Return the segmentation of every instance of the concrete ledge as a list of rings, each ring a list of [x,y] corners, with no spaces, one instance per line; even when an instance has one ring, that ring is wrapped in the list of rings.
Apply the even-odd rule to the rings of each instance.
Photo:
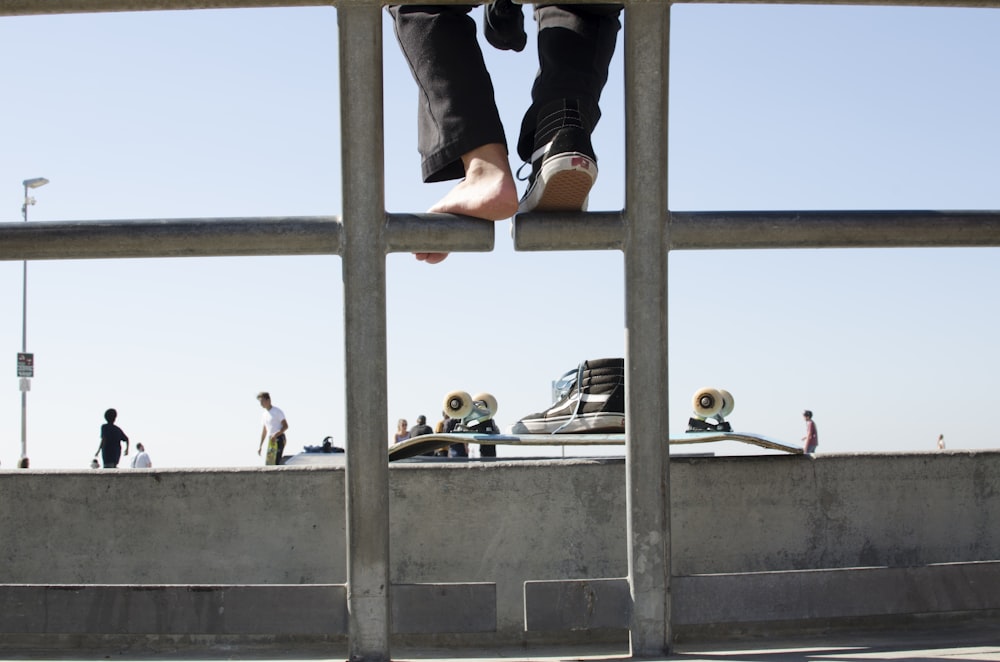
[[[553,581],[528,581],[524,583],[524,597],[525,631],[580,630],[606,628],[628,628],[631,611],[631,597],[627,579],[623,578]]]
[[[903,568],[860,568],[689,576],[674,577],[672,584],[674,622],[678,625],[697,625],[717,623],[788,621],[951,612],[969,612],[1000,609],[1000,560]]]
[[[429,583],[425,584],[393,584],[391,593],[392,630],[394,634],[459,633],[495,632],[497,621],[496,583]]]
[[[296,634],[347,634],[346,586],[341,585],[252,585],[215,586],[137,585],[0,585],[0,633],[60,634]]]

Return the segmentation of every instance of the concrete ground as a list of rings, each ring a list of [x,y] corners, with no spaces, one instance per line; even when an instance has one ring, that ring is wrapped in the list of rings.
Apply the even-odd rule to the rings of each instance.
[[[925,662],[934,660],[961,661],[1000,661],[1000,621],[980,623],[919,630],[877,631],[800,636],[792,635],[778,638],[756,637],[752,640],[702,643],[678,643],[672,655],[650,659],[689,662],[852,662],[878,660]],[[312,662],[319,660],[345,660],[346,648],[343,644],[298,646],[273,644],[252,646],[216,645],[200,648],[187,647],[172,651],[148,651],[97,649],[77,650],[32,648],[16,650],[8,641],[0,650],[0,660],[185,660],[297,660]],[[418,662],[486,662],[514,660],[529,662],[553,662],[566,660],[611,661],[628,659],[627,651],[613,647],[561,648],[457,650],[407,649],[394,650],[394,660]]]
[[[1000,622],[991,627],[959,628],[929,632],[900,632],[848,634],[784,638],[780,640],[758,638],[752,641],[677,644],[672,655],[650,659],[689,662],[852,662],[878,660],[925,662],[933,660],[964,661],[1000,661]],[[494,660],[522,660],[526,662],[554,662],[568,660],[610,661],[628,659],[624,651],[577,651],[539,650],[535,651],[498,651],[450,656],[434,656],[433,652],[401,651],[398,659],[419,662],[434,662],[446,660],[450,662],[490,662]]]

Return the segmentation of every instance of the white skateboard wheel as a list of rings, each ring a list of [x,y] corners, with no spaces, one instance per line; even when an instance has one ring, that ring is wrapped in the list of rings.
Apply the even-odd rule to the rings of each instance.
[[[707,387],[697,390],[692,399],[692,406],[695,414],[701,418],[707,418],[715,415],[723,408],[723,397],[717,389]]]
[[[719,416],[723,418],[730,415],[734,408],[734,400],[732,394],[726,390],[719,389],[719,392],[723,400],[723,405],[719,412]]]
[[[496,413],[498,404],[496,399],[492,394],[483,392],[475,395],[473,399],[474,402],[482,402],[484,407],[489,411],[490,416],[492,416]]]
[[[473,407],[473,402],[471,397],[466,391],[451,391],[445,396],[443,406],[444,411],[450,418],[463,418],[471,412]]]

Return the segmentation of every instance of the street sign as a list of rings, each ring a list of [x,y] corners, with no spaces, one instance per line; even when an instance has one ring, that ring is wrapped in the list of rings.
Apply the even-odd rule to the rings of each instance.
[[[17,376],[24,378],[34,378],[34,357],[33,353],[27,353],[19,352],[17,355]]]

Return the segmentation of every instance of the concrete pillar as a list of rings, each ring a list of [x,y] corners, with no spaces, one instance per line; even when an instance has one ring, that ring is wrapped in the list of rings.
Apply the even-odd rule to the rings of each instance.
[[[390,660],[389,532],[387,396],[385,236],[382,35],[381,5],[341,5],[337,8],[339,37],[343,204],[343,273],[345,298],[346,446],[346,509],[349,660],[380,662]]]
[[[667,258],[669,243],[667,195],[667,138],[669,51],[669,5],[665,3],[635,3],[625,6],[625,132],[626,140],[625,269],[627,388],[626,494],[629,580],[633,603],[630,631],[632,655],[638,658],[667,654],[671,640],[669,591],[670,569],[669,464],[667,393]]]

